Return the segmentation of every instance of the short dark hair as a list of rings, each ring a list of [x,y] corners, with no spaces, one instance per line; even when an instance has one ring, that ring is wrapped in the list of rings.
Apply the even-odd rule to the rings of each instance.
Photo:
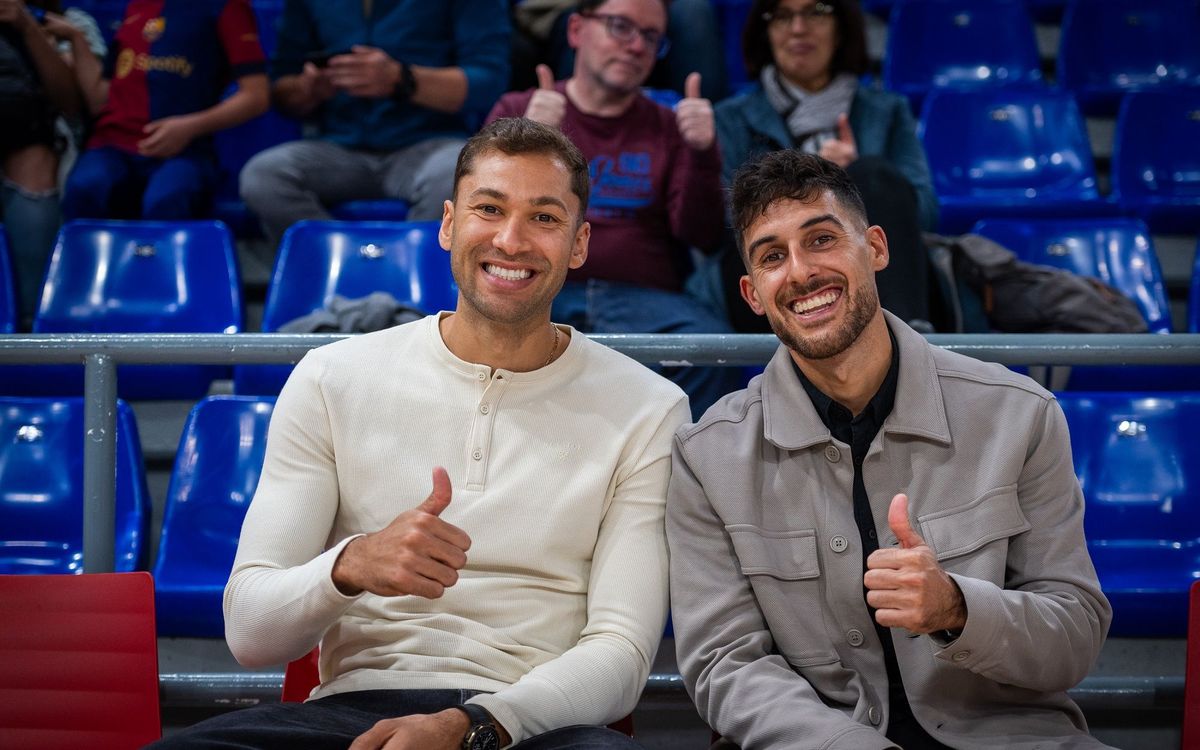
[[[577,224],[582,224],[587,210],[590,191],[590,178],[588,162],[578,148],[557,129],[526,118],[500,118],[487,125],[468,140],[459,155],[455,168],[453,197],[457,198],[458,184],[464,176],[471,173],[476,160],[480,155],[495,151],[510,155],[541,154],[560,159],[570,176],[571,190],[579,200],[580,208]]]
[[[575,13],[587,13],[595,10],[610,0],[579,0],[574,7]],[[670,0],[660,0],[665,9],[669,11],[669,6]]]
[[[868,71],[869,65],[864,16],[858,0],[820,0],[833,8],[836,22],[836,30],[839,40],[831,61],[831,73],[835,75],[845,72],[860,76]],[[755,0],[749,12],[742,34],[742,45],[743,59],[748,75],[756,80],[764,67],[774,63],[768,33],[768,22],[763,16],[776,10],[782,0]]]
[[[744,261],[747,261],[743,233],[775,203],[782,200],[794,200],[802,202],[816,201],[826,192],[830,192],[841,205],[864,224],[868,224],[867,214],[860,192],[844,169],[825,159],[793,149],[785,149],[768,153],[760,159],[746,163],[735,173],[731,189],[732,220],[736,243]]]

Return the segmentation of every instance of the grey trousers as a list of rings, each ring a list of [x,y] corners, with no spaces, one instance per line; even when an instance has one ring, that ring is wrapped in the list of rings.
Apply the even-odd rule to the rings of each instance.
[[[352,150],[323,140],[304,140],[285,143],[259,153],[246,164],[240,175],[240,195],[247,205],[259,218],[268,239],[276,245],[288,226],[302,219],[330,219],[329,207],[348,201],[398,198],[410,203],[409,217],[412,221],[441,219],[444,201],[451,197],[454,167],[465,139],[440,137],[429,139],[393,152],[369,152]]]

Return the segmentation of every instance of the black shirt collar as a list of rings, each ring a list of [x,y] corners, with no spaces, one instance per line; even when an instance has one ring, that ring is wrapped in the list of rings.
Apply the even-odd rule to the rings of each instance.
[[[896,339],[889,325],[888,332],[892,347],[892,354],[889,369],[879,389],[857,417],[851,414],[850,410],[821,391],[807,378],[793,359],[793,368],[822,421],[835,437],[848,444],[855,442],[849,436],[851,424],[855,426],[854,432],[859,433],[862,429],[873,438],[894,407],[898,380],[899,350]]]

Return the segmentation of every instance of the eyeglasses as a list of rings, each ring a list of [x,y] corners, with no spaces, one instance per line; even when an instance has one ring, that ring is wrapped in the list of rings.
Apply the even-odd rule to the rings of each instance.
[[[579,12],[582,18],[604,21],[607,33],[613,38],[624,43],[630,43],[636,36],[640,36],[648,48],[654,50],[658,58],[664,57],[669,49],[669,41],[663,33],[655,29],[638,27],[630,18],[621,15],[586,12]]]
[[[832,20],[835,8],[828,4],[819,2],[797,10],[793,10],[781,7],[772,12],[763,13],[762,18],[771,26],[781,29],[788,29],[792,27],[796,18],[802,18],[806,26],[826,24]]]

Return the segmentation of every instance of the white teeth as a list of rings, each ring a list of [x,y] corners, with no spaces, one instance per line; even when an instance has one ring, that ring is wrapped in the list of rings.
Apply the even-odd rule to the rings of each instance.
[[[507,269],[491,264],[484,264],[484,270],[489,274],[507,280],[513,281],[525,279],[530,277],[533,273],[528,269],[518,269],[520,270]]]
[[[797,314],[803,314],[823,306],[833,303],[837,298],[837,293],[830,291],[808,299],[794,303],[792,307],[793,312]]]

